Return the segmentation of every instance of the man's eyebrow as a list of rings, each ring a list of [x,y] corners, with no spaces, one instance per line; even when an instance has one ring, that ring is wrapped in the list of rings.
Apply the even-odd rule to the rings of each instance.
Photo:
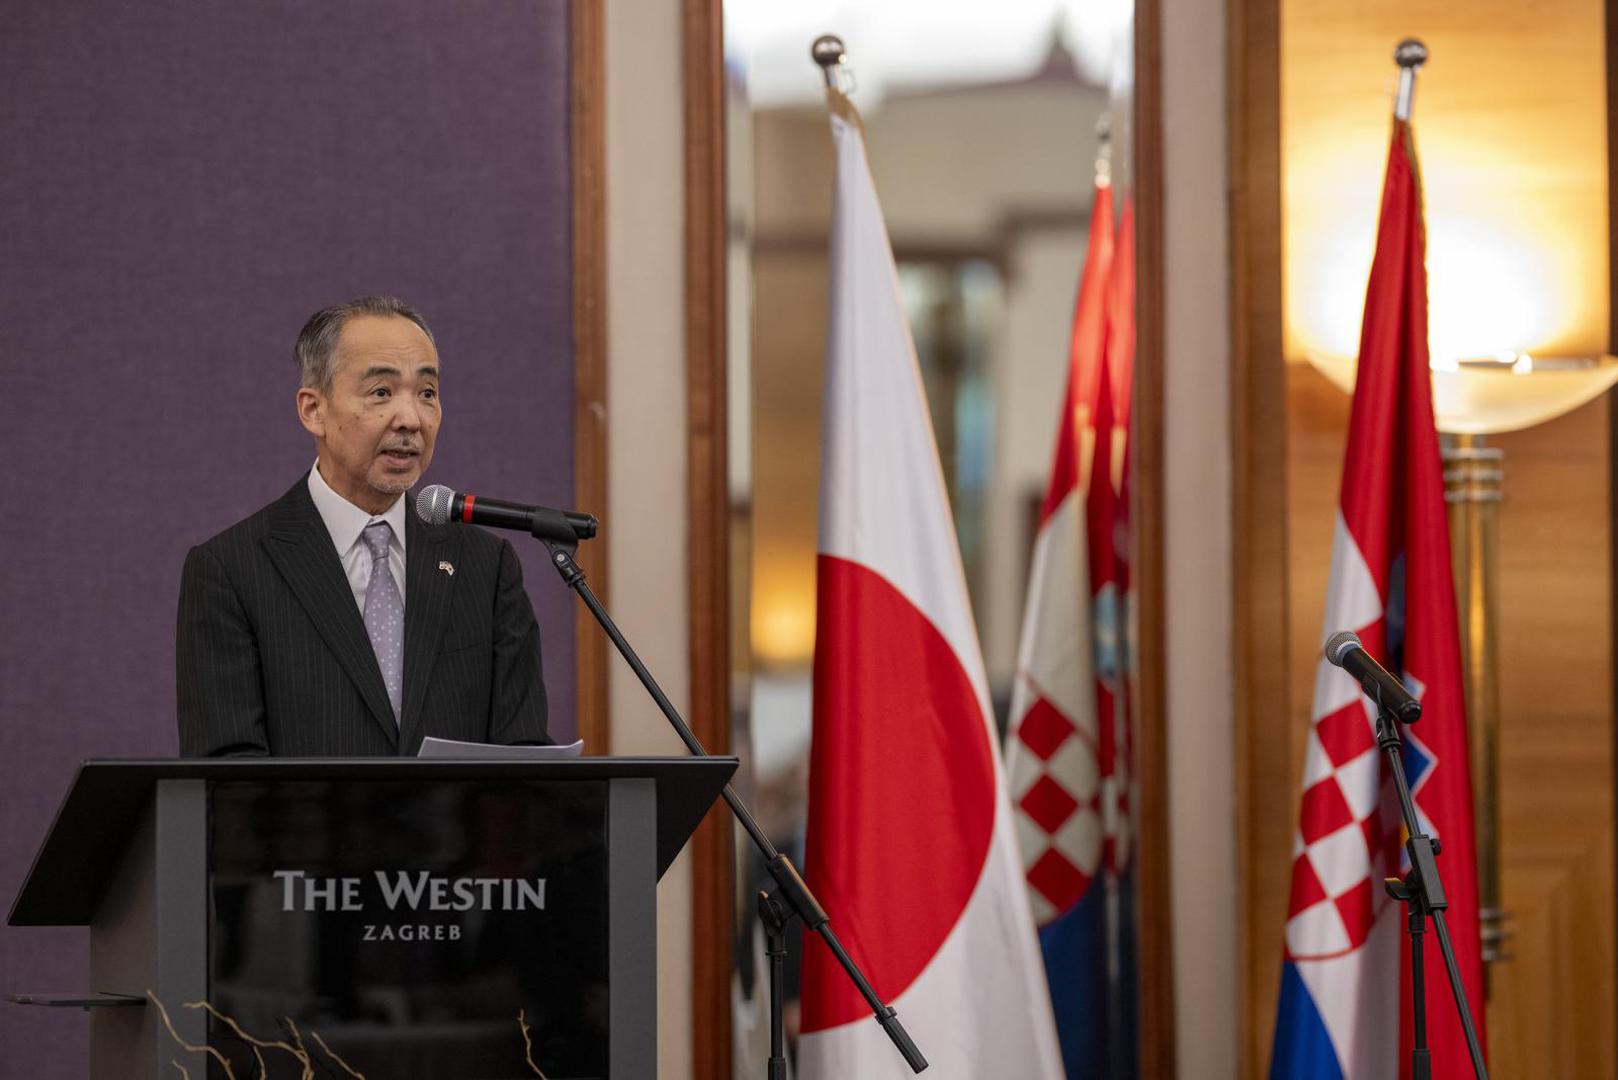
[[[401,373],[398,368],[386,365],[373,365],[364,371],[360,377],[361,381],[367,380],[374,377],[387,376],[397,376]]]
[[[439,374],[438,367],[431,365],[422,365],[418,370],[418,375],[423,376],[436,378]]]

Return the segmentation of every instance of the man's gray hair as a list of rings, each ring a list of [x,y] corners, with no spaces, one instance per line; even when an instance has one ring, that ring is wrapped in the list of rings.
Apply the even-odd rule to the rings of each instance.
[[[327,393],[331,388],[336,348],[343,328],[348,320],[356,316],[394,316],[407,319],[420,328],[430,341],[435,340],[423,316],[415,308],[392,296],[375,295],[357,298],[319,310],[307,320],[297,338],[294,353],[300,372],[301,386]]]

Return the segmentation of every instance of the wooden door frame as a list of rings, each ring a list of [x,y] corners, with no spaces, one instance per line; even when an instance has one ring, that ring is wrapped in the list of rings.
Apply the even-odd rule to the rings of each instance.
[[[607,506],[606,313],[604,42],[603,0],[569,0],[568,13],[569,81],[569,140],[571,157],[573,358],[574,505],[601,514]],[[584,740],[587,753],[610,753],[607,705],[608,666],[607,641],[582,603],[575,608],[574,629],[577,737]],[[607,536],[601,537],[579,553],[578,561],[589,575],[593,591],[606,603]]]
[[[1165,636],[1163,408],[1164,336],[1164,271],[1161,22],[1162,0],[1138,0],[1135,10],[1133,113],[1133,168],[1136,223],[1136,308],[1137,336],[1132,413],[1134,429],[1131,435],[1133,550],[1131,554],[1137,624],[1139,823],[1137,905],[1140,1076],[1173,1077],[1177,1070],[1165,699],[1167,664]]]
[[[1280,77],[1280,0],[1257,0],[1227,8],[1228,168],[1231,179],[1231,412],[1236,801],[1238,809],[1239,969],[1239,1076],[1259,1077],[1268,1063],[1279,975],[1277,915],[1284,917],[1284,882],[1274,883],[1276,828],[1291,829],[1284,812],[1254,813],[1257,807],[1273,807],[1277,791],[1292,799],[1288,741],[1275,735],[1290,711],[1288,635],[1286,370],[1282,332]]]
[[[727,228],[724,66],[721,0],[682,0],[685,248],[684,286],[687,419],[687,523],[690,722],[694,733],[711,754],[730,753],[729,512],[727,421],[726,263]],[[735,912],[733,828],[728,808],[721,802],[708,814],[692,840],[692,1076],[727,1080],[731,1075],[731,979]]]
[[[687,433],[690,722],[694,733],[712,754],[729,753],[728,554],[728,489],[726,481],[724,87],[720,0],[681,0],[683,81]],[[603,0],[569,0],[569,30],[572,197],[575,504],[585,508],[605,508],[607,496],[605,145],[605,32]],[[692,840],[692,933],[693,1075],[704,1078],[730,1076],[730,986],[733,879],[729,821],[723,806],[710,813]],[[575,619],[578,733],[592,752],[608,752],[608,656],[605,640],[582,604]],[[594,591],[606,601],[606,546],[599,540],[578,559],[590,574]]]

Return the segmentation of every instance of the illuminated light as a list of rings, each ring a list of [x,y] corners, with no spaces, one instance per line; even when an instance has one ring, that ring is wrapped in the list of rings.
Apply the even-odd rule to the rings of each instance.
[[[816,621],[815,600],[811,583],[809,590],[776,591],[766,595],[755,595],[752,619],[752,645],[755,656],[761,663],[780,666],[804,666],[813,660]]]
[[[1587,355],[1604,325],[1604,246],[1570,214],[1548,214],[1512,186],[1524,184],[1523,167],[1509,158],[1489,154],[1429,120],[1423,130],[1437,135],[1420,142],[1426,207],[1429,352],[1437,427],[1453,434],[1489,434],[1518,430],[1553,419],[1596,398],[1618,381],[1618,358]],[[1287,209],[1288,309],[1288,355],[1304,358],[1343,390],[1352,394],[1364,300],[1375,242],[1385,148],[1373,153],[1374,140],[1386,140],[1385,118],[1373,124],[1357,119],[1352,138],[1308,140],[1288,165],[1288,174],[1314,197],[1289,201]]]
[[[1430,39],[1434,56],[1417,80],[1414,135],[1423,191],[1430,355],[1434,370],[1454,372],[1465,358],[1498,354],[1590,357],[1608,349],[1607,186],[1600,36],[1579,36],[1577,60],[1559,68],[1556,94],[1516,91],[1517,43],[1511,35],[1483,31],[1456,11],[1454,24]],[[1282,248],[1285,354],[1289,360],[1356,354],[1374,247],[1391,130],[1389,45],[1406,31],[1407,11],[1385,3],[1328,17],[1322,7],[1295,21],[1284,37],[1282,159]]]
[[[1430,356],[1446,359],[1484,356],[1499,350],[1522,351],[1556,336],[1557,269],[1528,238],[1486,221],[1438,216],[1429,224],[1428,276]]]
[[[1561,269],[1529,238],[1477,219],[1437,217],[1429,223],[1427,263],[1430,355],[1435,370],[1450,370],[1460,358],[1489,355],[1502,350],[1517,354],[1567,334],[1567,316],[1558,310],[1572,291],[1561,278]],[[1357,349],[1376,226],[1374,218],[1355,215],[1313,239],[1312,267],[1297,275],[1304,292],[1293,329],[1306,354],[1353,355]]]

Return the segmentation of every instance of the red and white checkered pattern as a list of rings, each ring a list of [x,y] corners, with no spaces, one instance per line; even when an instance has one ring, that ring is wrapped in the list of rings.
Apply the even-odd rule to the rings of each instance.
[[[1299,831],[1295,837],[1287,939],[1288,953],[1297,958],[1318,958],[1356,948],[1365,941],[1386,899],[1380,883],[1390,872],[1390,852],[1395,859],[1400,832],[1397,816],[1382,797],[1382,768],[1370,717],[1357,701],[1317,721],[1310,734]]]
[[[1374,730],[1374,711],[1351,676],[1321,658],[1317,663],[1313,720],[1306,749],[1299,828],[1295,838],[1286,939],[1288,957],[1318,960],[1361,947],[1387,901],[1382,880],[1397,872],[1401,833],[1397,808],[1386,796],[1392,779],[1385,779]],[[1383,621],[1380,595],[1355,541],[1338,516],[1326,618],[1327,633],[1349,626],[1364,635]]]
[[[1036,921],[1042,925],[1079,901],[1098,871],[1102,852],[1102,815],[1101,788],[1094,742],[1045,698],[1038,698],[1025,716],[1018,734],[1019,745],[1009,783],[1016,811],[1015,821]]]
[[[1013,693],[1007,763],[1009,793],[1016,810],[1014,818],[1036,923],[1043,925],[1079,901],[1100,869],[1103,844],[1103,785],[1099,762],[1090,630],[1084,603],[1089,594],[1083,549],[1082,501],[1076,488],[1057,505],[1037,537],[1030,577],[1030,597],[1019,655],[1019,677]]]
[[[1084,896],[1103,866],[1115,870],[1128,851],[1129,778],[1120,771],[1128,753],[1127,736],[1106,704],[1117,691],[1123,670],[1115,557],[1119,527],[1112,449],[1124,426],[1114,433],[1112,388],[1105,359],[1109,331],[1109,299],[1131,314],[1133,307],[1115,287],[1112,188],[1098,177],[1091,226],[1069,344],[1067,384],[1032,560],[1011,708],[1006,765],[1015,821],[1035,921],[1042,925],[1068,910]],[[1125,339],[1120,331],[1114,344],[1123,363]],[[1104,572],[1091,575],[1099,545]],[[1084,476],[1099,472],[1100,486],[1086,486]]]

